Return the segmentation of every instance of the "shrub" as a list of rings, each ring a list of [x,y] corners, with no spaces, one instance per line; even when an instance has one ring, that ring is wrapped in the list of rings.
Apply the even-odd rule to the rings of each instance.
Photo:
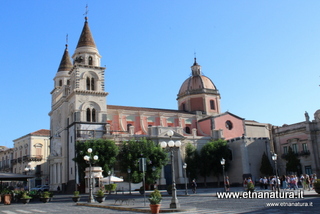
[[[155,189],[157,190],[155,190],[150,194],[150,198],[148,199],[151,205],[152,204],[160,204],[162,199],[161,192],[160,194],[159,190]]]

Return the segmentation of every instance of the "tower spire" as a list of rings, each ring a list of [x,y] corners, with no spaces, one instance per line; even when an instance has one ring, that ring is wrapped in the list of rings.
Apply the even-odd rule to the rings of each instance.
[[[70,56],[68,50],[68,44],[66,44],[65,47],[64,53],[61,60],[58,70],[58,72],[61,71],[69,71],[71,70],[73,66],[71,62]]]

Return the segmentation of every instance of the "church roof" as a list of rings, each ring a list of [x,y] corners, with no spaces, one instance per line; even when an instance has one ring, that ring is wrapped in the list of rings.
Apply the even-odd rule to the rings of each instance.
[[[66,47],[64,51],[64,53],[61,60],[58,70],[58,72],[61,71],[69,71],[71,70],[73,66],[71,62],[70,56],[68,50],[68,45],[66,45]]]
[[[87,19],[89,18],[85,17],[85,21],[83,29],[78,42],[77,47],[77,48],[81,47],[90,46],[96,48],[96,46],[90,30]]]
[[[207,93],[220,95],[216,87],[210,78],[207,77],[201,74],[201,66],[196,62],[196,58],[195,57],[194,62],[195,63],[191,66],[192,72],[192,76],[185,80],[181,86],[178,94],[178,98],[188,95],[194,94],[198,94]]]

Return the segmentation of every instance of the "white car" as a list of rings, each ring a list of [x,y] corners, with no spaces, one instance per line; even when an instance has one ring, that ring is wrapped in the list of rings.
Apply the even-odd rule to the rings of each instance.
[[[47,185],[39,185],[35,187],[30,189],[32,191],[42,191],[40,192],[45,191],[49,191],[49,186]]]

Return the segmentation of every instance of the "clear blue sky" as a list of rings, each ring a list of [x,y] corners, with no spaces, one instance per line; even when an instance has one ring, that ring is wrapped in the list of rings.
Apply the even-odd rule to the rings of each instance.
[[[282,0],[235,0],[231,1],[209,0],[80,0],[31,1],[11,0],[2,2],[0,7],[1,29],[0,51],[1,73],[1,82],[0,86],[1,106],[0,145],[13,146],[13,140],[39,129],[49,129],[49,113],[51,106],[51,97],[50,93],[53,88],[53,79],[57,71],[65,46],[67,33],[70,54],[74,53],[84,22],[85,5],[88,4],[89,25],[102,58],[101,65],[107,67],[106,78],[107,104],[116,105],[177,109],[176,97],[181,84],[191,73],[190,67],[193,63],[194,51],[204,74],[213,80],[220,92],[222,112],[227,111],[246,119],[276,125],[296,123],[304,120],[304,112],[308,111],[312,120],[315,111],[319,109],[320,59],[320,1]]]

